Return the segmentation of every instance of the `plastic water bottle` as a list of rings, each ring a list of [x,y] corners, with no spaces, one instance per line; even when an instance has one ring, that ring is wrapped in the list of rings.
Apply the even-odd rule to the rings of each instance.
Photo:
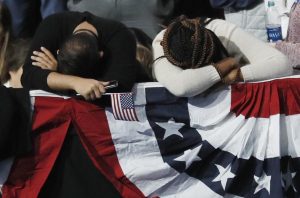
[[[279,40],[282,40],[282,35],[281,20],[280,15],[278,11],[275,6],[275,2],[271,0],[267,2],[269,3],[268,4],[266,18],[266,25],[268,40],[270,42],[275,42]]]

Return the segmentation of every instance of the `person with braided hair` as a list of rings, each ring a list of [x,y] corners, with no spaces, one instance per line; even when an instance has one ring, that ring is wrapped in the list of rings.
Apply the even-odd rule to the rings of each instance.
[[[233,83],[264,80],[284,76],[291,75],[293,70],[288,61],[287,57],[282,53],[239,28],[235,25],[223,20],[217,19],[214,20],[201,18],[189,19],[182,15],[169,25],[156,36],[152,44],[154,56],[154,61],[152,74],[155,79],[166,87],[172,94],[182,97],[191,97],[200,94],[217,83],[221,83],[229,85]]]

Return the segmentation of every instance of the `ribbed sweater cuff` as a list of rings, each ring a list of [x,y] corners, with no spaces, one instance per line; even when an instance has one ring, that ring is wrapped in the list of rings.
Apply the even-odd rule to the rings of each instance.
[[[208,69],[208,74],[213,82],[219,82],[221,79],[216,69],[212,66],[208,66],[209,70]]]
[[[241,72],[243,76],[245,82],[250,81],[252,81],[254,79],[253,74],[250,68],[250,66],[244,66],[246,67],[241,67]]]

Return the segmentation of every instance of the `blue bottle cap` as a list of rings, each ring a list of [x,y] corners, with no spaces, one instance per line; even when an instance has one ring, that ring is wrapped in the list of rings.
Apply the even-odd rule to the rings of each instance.
[[[273,1],[268,1],[268,7],[270,7],[275,6],[275,2]]]

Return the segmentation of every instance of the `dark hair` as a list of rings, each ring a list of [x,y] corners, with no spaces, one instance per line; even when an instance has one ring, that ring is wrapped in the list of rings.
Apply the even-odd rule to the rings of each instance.
[[[10,40],[11,26],[12,28],[11,21],[11,17],[9,9],[2,3],[0,3],[0,77],[1,81],[2,81],[5,75],[4,68],[5,57],[6,51]]]
[[[165,56],[171,63],[175,65],[184,69],[193,68],[198,68],[210,64],[215,63],[219,61],[228,56],[228,52],[224,47],[217,36],[210,30],[205,27],[200,18],[189,19],[184,16],[181,16],[178,18],[168,26],[163,38],[162,44]]]
[[[16,39],[10,43],[6,51],[5,58],[4,66],[2,71],[1,82],[3,83],[7,82],[10,78],[9,71],[17,71],[24,63],[27,56],[29,50],[30,42],[29,40],[21,39]]]
[[[3,32],[7,32],[11,31],[12,23],[11,16],[10,12],[8,8],[5,4],[1,3],[0,4],[0,30],[1,36]]]
[[[95,78],[100,70],[101,60],[99,53],[102,49],[98,49],[98,41],[94,36],[84,32],[79,32],[81,33],[74,34],[65,41],[60,48],[57,58],[58,62],[58,72],[65,74],[79,76],[87,78]]]
[[[139,77],[138,81],[153,81],[152,72],[153,57],[152,46],[152,41],[153,41],[145,32],[138,28],[129,28],[130,30],[133,34],[135,38],[136,42],[136,59],[139,63],[141,67],[141,72],[140,72],[142,76]]]

